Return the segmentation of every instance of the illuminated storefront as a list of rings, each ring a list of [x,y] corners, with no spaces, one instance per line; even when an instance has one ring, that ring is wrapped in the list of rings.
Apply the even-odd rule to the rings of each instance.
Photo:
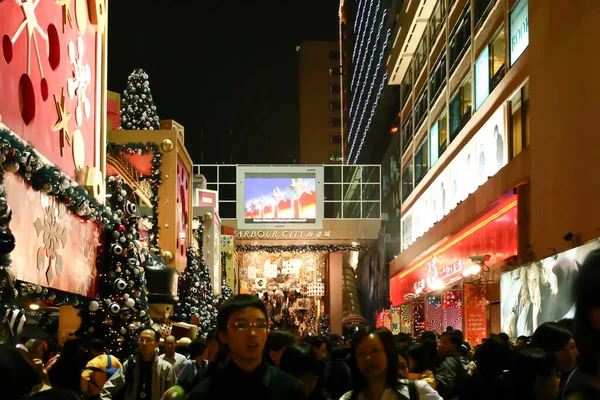
[[[392,305],[399,307],[393,311],[400,316],[390,316],[391,321],[396,320],[398,330],[407,331],[405,319],[409,313],[412,317],[412,326],[410,330],[415,333],[423,329],[441,332],[449,326],[463,330],[467,339],[476,343],[486,336],[487,330],[486,322],[487,300],[486,290],[489,283],[498,282],[500,265],[504,265],[517,255],[518,238],[517,225],[517,194],[510,194],[499,200],[482,216],[461,230],[424,253],[390,280],[390,289]],[[410,302],[411,310],[402,309],[402,305]]]

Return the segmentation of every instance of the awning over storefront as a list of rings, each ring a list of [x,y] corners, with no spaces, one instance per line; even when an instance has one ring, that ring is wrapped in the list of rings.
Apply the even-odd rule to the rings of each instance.
[[[493,265],[517,255],[518,238],[517,225],[517,195],[512,195],[499,201],[497,205],[477,220],[423,254],[390,280],[390,291],[392,304],[396,305],[406,302],[407,297],[429,291],[442,289],[443,287],[459,280],[473,267],[477,266],[469,257],[481,255],[489,255],[487,265]]]

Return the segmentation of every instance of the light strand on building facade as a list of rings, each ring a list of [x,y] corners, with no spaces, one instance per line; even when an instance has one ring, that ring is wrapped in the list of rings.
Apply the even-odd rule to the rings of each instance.
[[[351,91],[355,91],[355,86],[360,86],[360,79],[362,77],[362,72],[364,68],[364,64],[369,50],[369,46],[375,27],[374,23],[370,28],[368,40],[365,51],[361,57],[361,52],[363,48],[364,41],[366,34],[366,29],[361,36],[360,47],[361,50],[354,65],[356,67],[360,62],[361,66],[360,69],[355,68],[351,84]],[[372,7],[367,16],[367,23],[365,23],[365,27],[367,28],[369,26],[368,22],[372,22],[371,15]],[[378,2],[375,12],[375,16],[379,11],[379,3]],[[355,84],[356,77],[360,78],[359,79]],[[354,103],[354,101],[351,107],[351,113]]]
[[[384,75],[380,84],[379,91],[372,109],[370,117],[367,126],[364,131],[362,136],[361,141],[354,160],[353,159],[352,165],[357,163],[360,152],[362,149],[368,130],[369,131],[372,119],[374,115],[379,101],[383,90],[386,84],[388,75],[387,76],[387,71]]]
[[[366,2],[366,0],[361,10],[360,15],[355,21],[354,30],[355,39],[356,38],[362,37],[363,34],[364,36],[364,32],[361,34],[362,29],[365,28],[366,30],[366,25],[363,25],[363,21]],[[356,58],[356,53],[358,46],[359,41],[357,39],[354,44],[352,56],[352,60],[354,64],[357,57]],[[371,7],[373,4],[373,0],[371,0],[370,3]],[[358,31],[357,33],[356,25],[358,22]],[[371,8],[368,9],[371,10]],[[370,10],[369,13],[370,15]]]
[[[339,76],[340,80],[340,121],[341,155],[340,159],[342,166],[345,162],[344,147],[345,142],[344,137],[344,90],[343,49],[343,10],[344,9],[340,8],[339,13],[339,52],[340,72]]]
[[[361,114],[358,126],[357,126],[356,130],[352,130],[356,121],[356,114],[353,118],[352,124],[349,130],[349,142],[351,137],[353,138],[348,158],[349,159],[355,146],[358,135],[363,122],[365,113],[369,105],[370,100],[373,93],[373,89],[385,55],[387,48],[391,32],[391,29],[388,29],[384,42],[382,46],[376,69],[373,75],[367,98],[364,103],[364,107]],[[371,115],[365,128],[362,135],[361,142],[363,141],[370,127],[370,123],[378,103],[379,97],[383,89],[384,88],[380,86],[376,99],[371,109]],[[385,12],[382,21],[382,25],[385,18],[386,13]],[[387,72],[386,70],[385,76],[387,76]],[[361,98],[362,96],[362,90],[361,92]],[[359,149],[357,156],[360,151]],[[362,148],[361,144],[360,148]]]
[[[360,106],[367,83],[367,79],[370,78],[371,83],[368,92],[367,99],[361,104],[364,104],[357,128],[355,130],[354,128],[356,121],[356,114],[353,116],[351,125],[349,129],[349,140],[353,137],[354,142],[362,124],[367,107],[368,108],[377,76],[379,70],[383,59],[389,38],[389,31],[382,47],[382,51],[376,64],[376,69],[373,75],[369,75],[373,64],[373,56],[380,41],[381,34],[387,13],[387,9],[383,14],[376,39],[376,43],[373,49],[373,53],[367,70],[365,76],[365,80],[362,86],[361,91],[358,97],[353,98],[353,103],[357,98]],[[349,113],[352,114],[352,108]]]
[[[366,0],[365,1],[363,4],[363,0],[359,0],[359,2],[357,8],[357,9],[361,8],[361,3],[363,7],[362,7],[361,11],[364,10],[364,5],[366,4]],[[356,33],[356,29],[358,21],[358,18],[356,18],[354,22],[354,33]]]

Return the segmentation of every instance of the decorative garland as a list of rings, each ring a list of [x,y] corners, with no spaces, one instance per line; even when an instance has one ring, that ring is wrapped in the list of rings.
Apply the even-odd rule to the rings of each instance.
[[[255,252],[278,253],[326,253],[356,251],[364,251],[368,250],[368,246],[362,245],[300,245],[302,246],[294,245],[278,245],[274,246],[258,245],[237,245],[235,249],[239,252]]]
[[[14,308],[13,300],[19,295],[19,287],[24,292],[22,283],[15,281],[11,266],[9,254],[15,247],[15,239],[9,228],[12,211],[7,203],[6,190],[2,185],[5,172],[18,174],[35,190],[53,197],[82,219],[95,222],[103,229],[115,222],[111,209],[102,205],[82,187],[56,167],[46,163],[41,155],[31,146],[19,138],[8,129],[0,128],[0,322],[5,314]],[[56,293],[50,290],[45,291],[39,286],[34,286],[33,291],[39,299],[56,298]],[[77,295],[73,295],[73,305],[79,305],[79,299]],[[26,284],[26,293],[32,285]],[[65,295],[64,300],[69,300]]]
[[[144,177],[149,180],[152,190],[153,195],[150,200],[152,204],[152,216],[155,222],[158,218],[158,214],[159,196],[158,197],[159,188],[162,182],[160,175],[160,167],[162,163],[162,155],[158,144],[149,142],[145,144],[140,142],[136,143],[129,143],[120,145],[114,144],[108,145],[108,150],[114,155],[121,155],[130,154],[145,155],[149,154],[153,156],[151,168],[151,175]],[[153,222],[152,227],[149,231],[149,235],[151,239],[150,246],[154,247],[158,247],[159,229],[159,225]]]

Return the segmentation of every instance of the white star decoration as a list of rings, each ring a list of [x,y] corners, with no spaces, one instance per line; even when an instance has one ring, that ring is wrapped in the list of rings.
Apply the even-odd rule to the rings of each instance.
[[[15,0],[17,4],[21,7],[25,18],[11,39],[11,43],[14,44],[18,39],[25,28],[27,28],[27,74],[30,74],[31,66],[31,42],[33,41],[41,77],[44,78],[44,75],[41,63],[40,52],[35,33],[36,31],[45,42],[49,39],[39,24],[35,12],[35,10],[41,0],[34,1],[30,0]]]
[[[272,196],[274,200],[274,204],[277,205],[284,199],[284,196],[283,191],[282,193],[278,187],[273,191],[273,192]]]
[[[71,40],[68,44],[68,56],[73,68],[73,77],[67,79],[67,89],[69,97],[74,98],[77,94],[77,104],[75,108],[75,120],[80,127],[83,121],[83,114],[87,118],[89,118],[91,106],[86,94],[86,90],[91,82],[91,73],[89,64],[84,64],[83,55],[84,57],[84,43],[82,37],[78,35],[77,42],[77,48]]]
[[[299,179],[294,179],[292,185],[291,185],[287,188],[292,191],[294,200],[299,199],[304,193],[311,194],[312,194],[312,190],[311,192],[308,188],[309,181],[303,181],[302,178],[297,178]]]

